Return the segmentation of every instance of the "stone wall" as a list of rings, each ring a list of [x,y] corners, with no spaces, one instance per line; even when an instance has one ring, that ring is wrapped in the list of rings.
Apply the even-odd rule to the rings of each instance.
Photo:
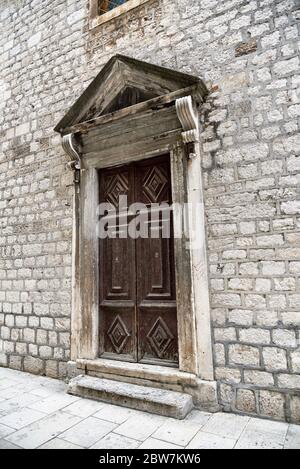
[[[0,344],[1,362],[13,368],[55,376],[65,376],[66,362],[70,356],[70,331],[72,208],[73,174],[65,169],[65,158],[59,146],[59,140],[52,130],[66,106],[72,103],[75,93],[81,93],[86,59],[82,29],[83,23],[78,22],[85,12],[81,2],[51,1],[0,1],[1,34],[0,49],[1,70],[0,85],[1,92],[0,215],[1,230],[0,239],[0,321],[1,327]]]
[[[227,410],[300,422],[300,244],[299,149],[300,83],[299,68],[299,0],[150,0],[141,7],[90,31],[88,25],[88,2],[84,0],[0,0],[0,58],[1,62],[0,153],[0,354],[2,365],[63,378],[70,353],[72,200],[72,175],[65,167],[65,158],[53,127],[111,56],[120,53],[197,75],[204,79],[211,93],[202,110],[202,140],[212,313],[214,325],[214,351],[220,403]]]

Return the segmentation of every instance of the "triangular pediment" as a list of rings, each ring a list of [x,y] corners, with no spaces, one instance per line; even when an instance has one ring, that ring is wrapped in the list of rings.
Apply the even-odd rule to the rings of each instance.
[[[64,133],[66,129],[76,125],[142,102],[150,100],[188,87],[194,85],[203,83],[199,78],[159,66],[154,65],[121,55],[117,55],[112,58],[100,72],[55,128],[57,132]]]

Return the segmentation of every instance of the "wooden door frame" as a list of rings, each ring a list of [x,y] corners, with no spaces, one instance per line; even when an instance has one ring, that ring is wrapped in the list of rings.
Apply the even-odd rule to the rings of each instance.
[[[122,112],[119,119],[103,119],[103,125],[98,118],[97,126],[80,134],[81,149],[80,187],[76,189],[74,199],[73,270],[73,290],[71,356],[71,361],[98,360],[99,308],[99,241],[96,234],[97,212],[99,193],[98,170],[150,158],[169,153],[171,161],[171,178],[174,203],[197,203],[199,207],[199,227],[201,244],[197,250],[189,251],[185,246],[189,240],[183,232],[180,239],[175,239],[175,259],[178,319],[179,371],[192,374],[203,380],[213,381],[214,377],[213,370],[211,326],[206,250],[200,147],[197,141],[198,127],[190,129],[177,105],[170,106],[150,112],[146,110],[132,115]],[[182,227],[181,213],[174,213],[174,227]],[[193,140],[192,151],[185,142]]]

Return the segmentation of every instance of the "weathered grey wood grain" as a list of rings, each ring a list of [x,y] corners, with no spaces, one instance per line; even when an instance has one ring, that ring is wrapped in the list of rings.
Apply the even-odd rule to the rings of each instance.
[[[81,298],[80,303],[81,316],[78,327],[79,336],[78,337],[80,358],[96,358],[98,355],[98,326],[99,318],[98,271],[98,255],[99,245],[96,231],[97,221],[98,191],[98,174],[95,169],[81,170],[81,190],[80,213],[80,243],[79,247],[80,251],[80,257],[79,261],[80,269],[80,281],[79,289]]]
[[[168,107],[171,103],[175,103],[176,99],[188,95],[192,95],[197,103],[201,103],[203,100],[203,94],[198,84],[196,84],[159,97],[148,100],[108,114],[102,115],[80,123],[67,127],[63,130],[63,134],[70,133],[85,133],[95,127],[117,120],[127,117],[128,118],[136,114],[141,114],[147,111],[153,111],[158,110],[164,107]]]

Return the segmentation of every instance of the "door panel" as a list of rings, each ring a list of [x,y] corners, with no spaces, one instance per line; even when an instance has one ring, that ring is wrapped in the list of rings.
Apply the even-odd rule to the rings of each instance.
[[[139,340],[138,344],[139,348],[138,353],[139,361],[144,363],[167,364],[176,364],[178,361],[178,339],[176,311],[176,304],[174,303],[173,307],[162,304],[139,305],[138,311],[139,315],[139,329],[138,334]]]
[[[135,322],[135,304],[131,307],[127,307],[121,304],[111,306],[107,304],[101,306],[102,319],[100,327],[105,331],[103,338],[103,348],[104,352],[103,355],[110,359],[117,355],[118,359],[125,360],[136,361],[137,357],[136,351],[137,343],[136,345]]]
[[[124,239],[117,235],[115,239],[100,240],[100,355],[112,358],[170,365],[178,363],[178,342],[173,235],[173,222],[171,213],[167,210],[160,212],[158,206],[154,216],[155,222],[151,226],[153,237],[133,239],[128,237]],[[169,155],[128,166],[100,172],[100,202],[107,202],[118,208],[118,195],[128,195],[128,206],[134,203],[144,203],[149,209],[151,204],[172,203]],[[118,234],[128,226],[118,218],[113,230]],[[150,233],[150,211],[149,213],[148,227]],[[133,218],[131,214],[127,223]],[[169,232],[171,236],[164,237]]]
[[[137,258],[142,260],[142,262],[137,262],[137,276],[138,280],[137,291],[137,298],[138,302],[155,301],[175,301],[175,294],[173,281],[174,275],[172,267],[172,258],[170,255],[171,242],[167,239],[139,239],[136,243]]]
[[[123,219],[118,218],[111,225],[111,231],[116,233],[116,238],[106,238],[100,241],[100,353],[109,356],[117,355],[119,359],[129,359],[133,361],[137,359],[136,328],[136,285],[135,241],[129,238],[124,238],[118,234],[124,229]],[[110,204],[117,209],[119,205],[119,195],[127,195],[129,204],[134,201],[134,175],[129,167],[103,171],[100,174],[100,202]]]
[[[133,240],[129,239],[106,239],[101,241],[100,256],[102,260],[101,267],[102,286],[101,297],[102,302],[105,301],[119,301],[130,300],[135,303],[135,286],[134,282],[135,278],[135,265],[133,261],[135,256],[135,246]]]
[[[139,361],[163,360],[176,363],[178,359],[178,346],[175,279],[172,215],[170,211],[156,211],[154,215],[155,219],[154,229],[156,237],[147,239],[140,238],[136,241],[137,296],[138,349],[138,355]],[[146,204],[161,204],[166,203],[169,207],[172,201],[170,167],[169,156],[137,164],[135,181],[136,187],[136,198]],[[162,236],[167,232],[171,234],[166,239]]]
[[[100,330],[105,331],[101,344],[104,352],[130,356],[134,361],[136,358],[136,336],[135,332],[136,316],[136,293],[134,281],[135,281],[135,264],[133,261],[135,257],[135,248],[133,240],[129,239],[107,239],[100,242],[100,294],[101,298],[100,305]]]
[[[111,203],[114,207],[118,207],[119,197],[121,195],[126,195],[129,199],[129,203],[133,203],[133,199],[134,195],[133,190],[133,185],[134,181],[132,172],[128,166],[120,168],[101,171],[100,176],[100,202]]]

